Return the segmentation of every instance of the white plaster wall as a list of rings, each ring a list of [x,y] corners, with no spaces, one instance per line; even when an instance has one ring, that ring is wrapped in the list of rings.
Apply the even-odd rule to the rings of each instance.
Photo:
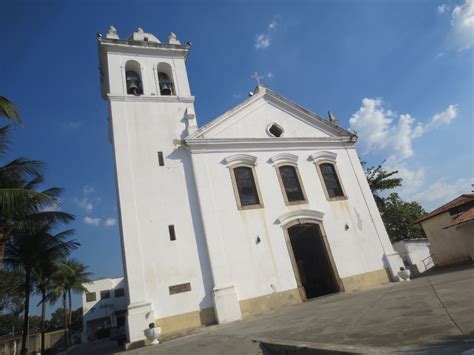
[[[134,341],[143,336],[143,331],[150,320],[212,307],[212,280],[199,211],[189,153],[175,146],[175,140],[183,139],[188,133],[188,121],[185,116],[186,110],[194,113],[193,100],[189,87],[183,50],[178,54],[172,49],[138,49],[130,47],[113,47],[106,57],[110,88],[109,97],[111,133],[114,150],[124,263],[130,301],[128,326],[130,340]],[[129,59],[140,63],[144,94],[138,97],[126,95],[125,80],[125,65]],[[156,67],[162,62],[170,64],[173,69],[173,79],[177,97],[160,97]],[[190,282],[192,291],[173,295],[169,295],[169,286]],[[175,225],[176,241],[170,241],[168,225]],[[159,167],[157,151],[163,151],[165,166]],[[151,303],[154,318],[148,319],[147,303]]]
[[[320,130],[311,129],[306,122],[302,121],[300,117],[293,115],[278,108],[262,99],[258,104],[252,105],[240,110],[236,110],[235,114],[213,130],[212,135],[213,138],[268,138],[267,127],[272,123],[278,123],[284,130],[282,137],[328,137],[328,135]],[[252,127],[252,132],[249,132],[249,127]]]
[[[421,222],[421,224],[430,243],[430,247],[432,252],[435,256],[436,263],[440,265],[446,265],[473,259],[474,253],[474,243],[472,242],[473,230],[474,232],[473,222],[467,223],[458,227],[444,228],[452,223],[453,218],[448,211]]]
[[[128,53],[124,50],[121,52],[110,52],[107,58],[109,85],[109,93],[112,95],[122,95],[126,94],[125,76],[125,68],[127,61],[132,60],[138,62],[141,68],[141,75],[143,86],[144,96],[161,96],[159,89],[158,78],[156,69],[159,63],[168,63],[173,69],[173,79],[177,96],[191,96],[184,58],[180,57],[175,57],[171,54],[164,54],[158,58],[155,53],[145,54],[147,53]]]
[[[131,303],[149,299],[152,303],[156,318],[193,311],[213,306],[210,296],[211,279],[198,207],[195,195],[193,176],[188,153],[173,144],[173,139],[179,139],[186,126],[181,119],[187,106],[193,104],[142,102],[111,102],[114,136],[116,164],[118,175],[118,186],[124,239],[127,275],[130,288]],[[192,291],[174,295],[169,294],[168,286],[191,282]],[[168,225],[175,225],[177,241],[170,241]],[[165,167],[158,166],[157,151],[162,151],[165,159]],[[139,240],[127,246],[128,242],[136,240],[137,234]],[[142,271],[136,269],[140,264]],[[124,180],[129,175],[130,179]]]
[[[323,224],[340,278],[382,269],[384,251],[394,253],[384,228],[376,232],[375,226],[381,220],[370,192],[364,196],[357,179],[363,172],[354,149],[330,149],[337,154],[337,165],[348,199],[341,201],[327,201],[314,164],[307,160],[308,156],[318,150],[297,150],[290,153],[299,156],[298,167],[307,196],[308,204],[286,207],[274,166],[268,163],[269,158],[284,151],[258,152],[259,151],[244,152],[257,157],[256,174],[261,191],[264,209],[238,210],[231,182],[229,169],[222,162],[225,158],[238,152],[193,153],[193,159],[201,204],[209,207],[202,211],[208,240],[221,240],[221,245],[217,248],[222,255],[226,265],[219,265],[222,280],[214,271],[217,281],[225,282],[226,275],[223,270],[227,268],[230,275],[229,283],[234,283],[240,300],[296,288],[296,283],[282,229],[275,221],[281,214],[298,209],[312,209],[325,213]],[[257,236],[261,238],[261,244],[255,244]],[[364,192],[371,191],[366,187],[362,186]],[[360,183],[367,185],[365,178]],[[349,226],[349,230],[345,230],[346,222]]]
[[[412,265],[416,266],[416,270],[421,274],[435,265],[429,257],[431,254],[429,241],[426,239],[421,239],[417,240],[415,239],[413,240],[404,240],[397,242],[393,244],[394,250],[400,253],[403,259],[405,259]]]

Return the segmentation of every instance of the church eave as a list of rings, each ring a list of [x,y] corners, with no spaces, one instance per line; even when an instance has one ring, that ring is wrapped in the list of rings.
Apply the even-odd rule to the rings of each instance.
[[[304,137],[302,138],[238,138],[208,139],[204,138],[186,139],[183,142],[185,148],[192,152],[245,151],[267,151],[290,150],[322,149],[341,148],[349,148],[354,146],[356,139],[353,137]]]

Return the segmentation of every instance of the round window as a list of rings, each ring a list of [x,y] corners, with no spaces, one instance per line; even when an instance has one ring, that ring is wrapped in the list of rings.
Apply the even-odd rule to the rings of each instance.
[[[270,136],[275,137],[281,137],[284,131],[282,127],[279,125],[275,123],[271,123],[267,129],[267,130]]]

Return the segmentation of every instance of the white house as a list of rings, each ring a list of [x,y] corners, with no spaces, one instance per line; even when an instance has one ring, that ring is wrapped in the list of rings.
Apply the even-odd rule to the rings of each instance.
[[[139,28],[128,38],[121,40],[112,26],[105,37],[98,37],[102,96],[109,105],[110,140],[114,149],[123,256],[130,302],[127,314],[129,342],[143,341],[143,331],[152,320],[162,327],[163,335],[205,324],[230,322],[284,305],[331,293],[354,290],[387,282],[404,263],[392,247],[368,185],[355,148],[357,136],[338,126],[333,114],[328,121],[260,84],[250,97],[204,126],[198,127],[185,64],[190,50],[190,44],[180,44],[175,34],[170,33],[167,44]]]
[[[85,343],[96,339],[96,332],[101,329],[109,330],[113,328],[119,328],[125,325],[125,314],[129,303],[126,291],[125,279],[122,276],[117,278],[104,278],[96,280],[90,283],[84,284],[87,291],[82,293],[83,321],[82,342]]]

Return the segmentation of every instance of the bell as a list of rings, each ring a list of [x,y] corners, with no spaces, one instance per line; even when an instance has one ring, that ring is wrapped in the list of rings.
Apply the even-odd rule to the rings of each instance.
[[[138,96],[138,95],[142,94],[141,85],[141,83],[139,77],[133,72],[127,72],[126,79],[127,90],[127,94],[132,94]]]
[[[172,87],[171,83],[161,83],[160,88],[161,95],[165,96],[169,96],[172,95]]]

